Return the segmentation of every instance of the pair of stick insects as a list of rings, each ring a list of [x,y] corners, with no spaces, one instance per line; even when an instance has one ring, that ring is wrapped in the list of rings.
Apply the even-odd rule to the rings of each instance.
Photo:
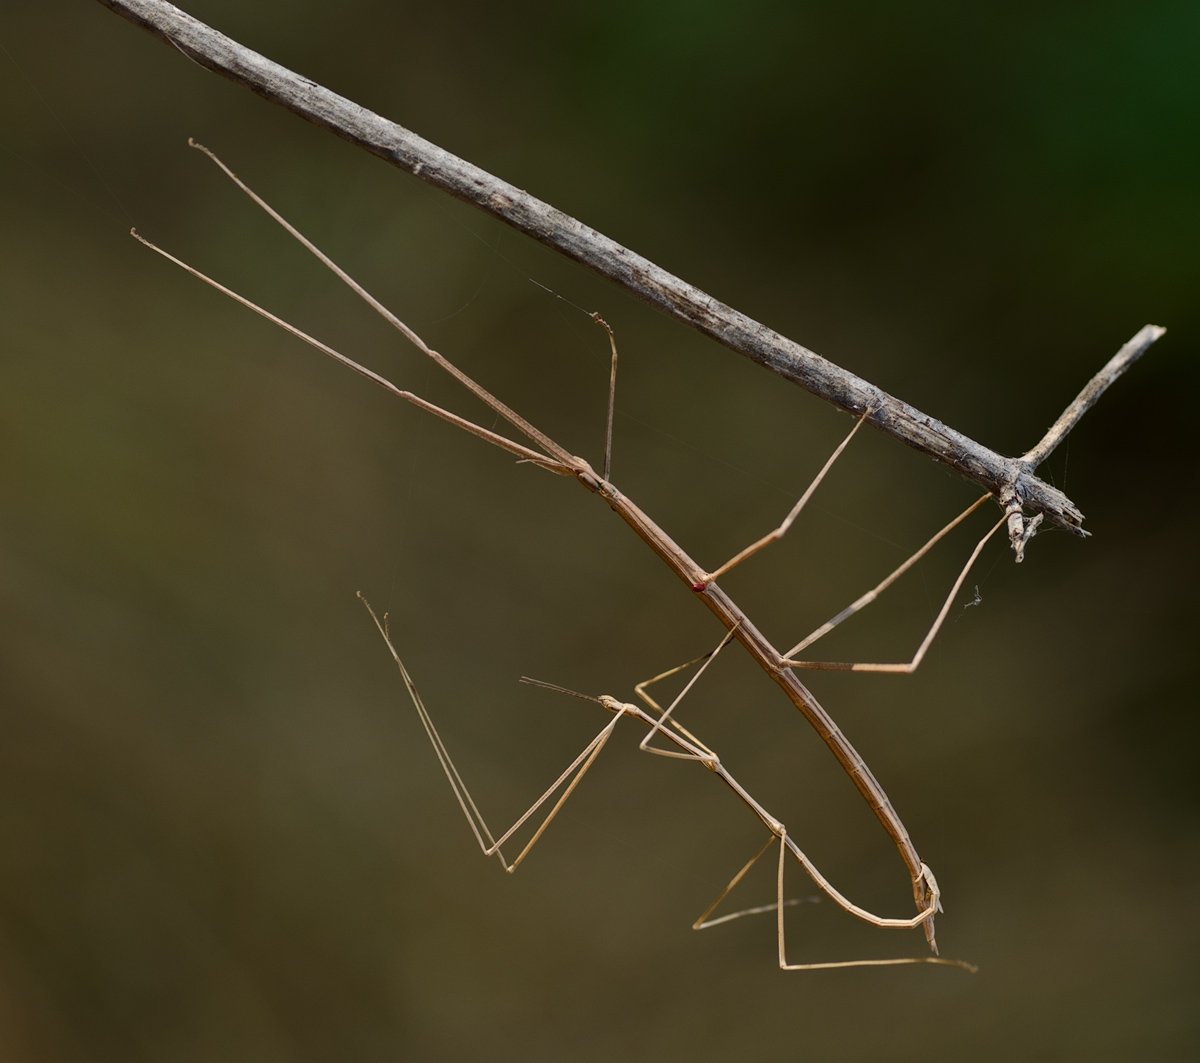
[[[802,656],[815,642],[874,600],[992,496],[978,498],[882,581],[783,654],[774,647],[718,584],[724,575],[785,535],[834,463],[873,411],[866,408],[779,526],[710,572],[702,568],[610,480],[617,351],[612,331],[599,315],[591,315],[608,333],[612,356],[603,472],[566,450],[430,347],[420,337],[249,188],[207,148],[188,142],[208,156],[243,192],[419,350],[523,437],[523,443],[484,427],[409,392],[212,279],[134,232],[136,239],[196,277],[399,398],[543,470],[573,478],[608,504],[718,619],[727,631],[716,650],[658,675],[636,687],[641,706],[607,695],[591,697],[538,681],[529,682],[596,703],[613,716],[530,808],[497,837],[489,830],[461,778],[389,634],[386,615],[382,618],[362,599],[386,643],[457,800],[484,854],[497,857],[510,873],[523,862],[607,744],[620,720],[629,717],[644,730],[638,748],[650,754],[699,764],[718,777],[754,815],[768,836],[693,925],[699,930],[748,914],[776,912],[779,966],[786,970],[933,963],[973,970],[971,964],[938,956],[933,919],[941,907],[938,885],[884,791],[849,740],[796,674],[801,668],[910,674],[918,667],[945,620],[969,572],[988,541],[1006,524],[1026,541],[1036,527],[1036,519],[1023,527],[1014,499],[1001,499],[1006,512],[977,542],[911,660],[901,663],[814,661]],[[916,913],[909,917],[881,917],[849,901],[814,865],[781,821],[771,814],[736,780],[715,752],[674,717],[676,708],[722,649],[736,639],[818,732],[891,838],[909,873]],[[879,928],[923,928],[931,956],[791,964],[786,955],[784,928],[785,872],[790,857],[798,863],[824,895],[849,914]],[[777,851],[776,902],[719,917],[713,914],[752,866],[774,847]],[[698,665],[679,695],[664,710],[647,691],[651,685]],[[549,805],[549,810],[531,830],[531,836],[511,863],[500,850]]]

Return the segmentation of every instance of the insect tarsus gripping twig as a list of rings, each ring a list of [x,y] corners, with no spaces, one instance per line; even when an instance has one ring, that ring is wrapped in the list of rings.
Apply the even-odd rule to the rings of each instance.
[[[623,717],[631,717],[646,729],[639,748],[651,754],[699,763],[719,777],[755,815],[770,836],[697,922],[697,927],[712,926],[732,917],[707,918],[756,861],[776,843],[779,847],[776,903],[747,911],[777,911],[780,966],[788,970],[905,963],[935,963],[972,969],[968,964],[938,958],[933,919],[940,907],[940,892],[931,870],[922,860],[886,794],[853,745],[795,673],[798,668],[820,668],[909,673],[917,668],[942,624],[952,600],[989,538],[1019,511],[1019,476],[1050,449],[1045,440],[1014,467],[1012,496],[1000,500],[1007,512],[975,546],[940,612],[912,659],[904,664],[829,663],[799,660],[794,656],[877,597],[988,497],[983,497],[947,525],[885,579],[787,653],[780,653],[720,586],[718,579],[783,536],[871,410],[862,409],[857,422],[779,526],[712,572],[703,569],[659,525],[612,484],[610,477],[617,352],[612,330],[599,314],[592,317],[608,332],[612,355],[603,471],[598,475],[588,462],[565,449],[441,355],[257,195],[208,149],[189,141],[215,163],[234,184],[425,356],[484,404],[524,440],[520,443],[413,394],[210,278],[137,234],[137,239],[199,279],[401,399],[527,463],[574,479],[604,500],[728,631],[718,650],[735,639],[816,730],[887,832],[909,872],[916,914],[906,918],[883,918],[850,902],[818,871],[780,821],[771,816],[730,774],[714,751],[672,717],[682,694],[664,710],[644,691],[651,683],[686,666],[671,670],[638,687],[645,708],[605,695],[591,699],[614,715],[523,816],[498,838],[492,835],[459,775],[406,668],[392,644],[386,624],[372,612],[460,806],[482,850],[511,871],[521,863],[589,769]],[[829,899],[850,914],[880,928],[922,928],[933,956],[817,964],[789,964],[783,938],[784,870],[789,852]],[[500,850],[550,802],[551,807],[516,858],[509,862]],[[1051,443],[1056,443],[1108,383],[1103,381],[1082,396]],[[686,693],[715,656],[715,651],[704,658]],[[1016,531],[1027,539],[1031,528],[1026,524]]]

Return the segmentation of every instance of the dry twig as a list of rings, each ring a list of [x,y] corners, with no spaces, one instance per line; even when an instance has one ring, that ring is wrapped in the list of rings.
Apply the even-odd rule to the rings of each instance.
[[[1019,559],[1029,536],[1020,516],[1023,509],[1083,536],[1083,514],[1065,494],[1035,476],[1036,462],[1005,457],[717,300],[577,220],[394,123],[247,48],[163,0],[99,0],[102,4],[146,29],[197,62],[497,218],[592,269],[689,326],[792,381],[857,417],[870,410],[866,420],[881,431],[949,466],[993,495],[1010,514],[1010,539]],[[1129,361],[1141,354],[1160,332],[1150,335],[1146,328],[1137,335],[1145,342],[1132,346]]]

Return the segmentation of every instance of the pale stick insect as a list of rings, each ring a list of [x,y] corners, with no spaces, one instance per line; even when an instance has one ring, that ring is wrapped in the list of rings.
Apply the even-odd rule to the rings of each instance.
[[[1024,525],[1015,488],[999,499],[1006,513],[979,542],[950,591],[944,605],[911,661],[900,665],[811,662],[794,657],[820,636],[874,599],[989,497],[985,495],[944,528],[886,579],[786,654],[778,651],[716,580],[785,533],[837,456],[873,410],[863,409],[853,429],[779,527],[711,573],[703,569],[651,518],[608,479],[612,437],[612,401],[615,387],[616,345],[609,330],[613,357],[604,475],[598,474],[586,460],[570,453],[430,347],[419,336],[250,189],[205,147],[191,144],[207,155],[244,193],[422,353],[453,378],[526,440],[520,443],[402,389],[385,378],[212,279],[134,232],[136,238],[186,271],[399,398],[511,454],[521,462],[574,479],[601,498],[638,535],[711,613],[812,725],[889,835],[909,873],[916,914],[908,919],[880,917],[845,901],[805,859],[792,842],[780,841],[781,859],[789,848],[823,890],[850,913],[878,927],[922,927],[931,950],[937,956],[934,922],[939,896],[931,871],[920,857],[904,825],[884,791],[848,738],[797,676],[798,668],[820,667],[870,671],[913,671],[942,625],[953,599],[987,540],[1007,522],[1015,544],[1023,546],[1037,521]],[[1047,442],[1054,433],[1056,443],[1095,398],[1162,331],[1146,325],[1099,374],[1038,447],[1013,463],[1015,474],[1035,466],[1052,448]],[[669,713],[661,714],[668,724],[650,723],[646,741],[658,734],[675,747],[671,754],[702,761],[714,755],[680,728],[669,725]],[[578,765],[585,768],[600,748],[593,746]]]

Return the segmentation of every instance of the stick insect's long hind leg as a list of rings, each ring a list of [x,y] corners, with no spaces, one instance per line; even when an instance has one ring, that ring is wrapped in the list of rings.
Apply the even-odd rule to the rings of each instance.
[[[849,432],[833,452],[779,526],[742,550],[709,574],[693,589],[700,591],[713,582],[772,543],[782,538],[792,525],[828,472],[846,448],[872,411],[868,409],[863,412]]]
[[[1006,524],[1007,516],[1003,517],[985,533],[975,546],[951,587],[937,615],[914,655],[908,662],[898,663],[839,662],[800,660],[796,656],[850,617],[871,603],[924,556],[935,545],[987,501],[992,496],[984,495],[946,525],[883,580],[786,652],[782,663],[789,668],[904,674],[915,672],[944,623],[955,598],[987,542]]]
[[[385,617],[382,621],[360,591],[359,596],[385,642],[398,668],[406,688],[459,805],[484,855],[497,857],[507,872],[514,872],[544,833],[609,740],[621,715],[617,713],[597,734],[542,795],[498,839],[493,836],[455,766],[411,677],[391,640]],[[561,793],[517,857],[510,864],[501,851],[501,846],[509,841],[561,788]]]

